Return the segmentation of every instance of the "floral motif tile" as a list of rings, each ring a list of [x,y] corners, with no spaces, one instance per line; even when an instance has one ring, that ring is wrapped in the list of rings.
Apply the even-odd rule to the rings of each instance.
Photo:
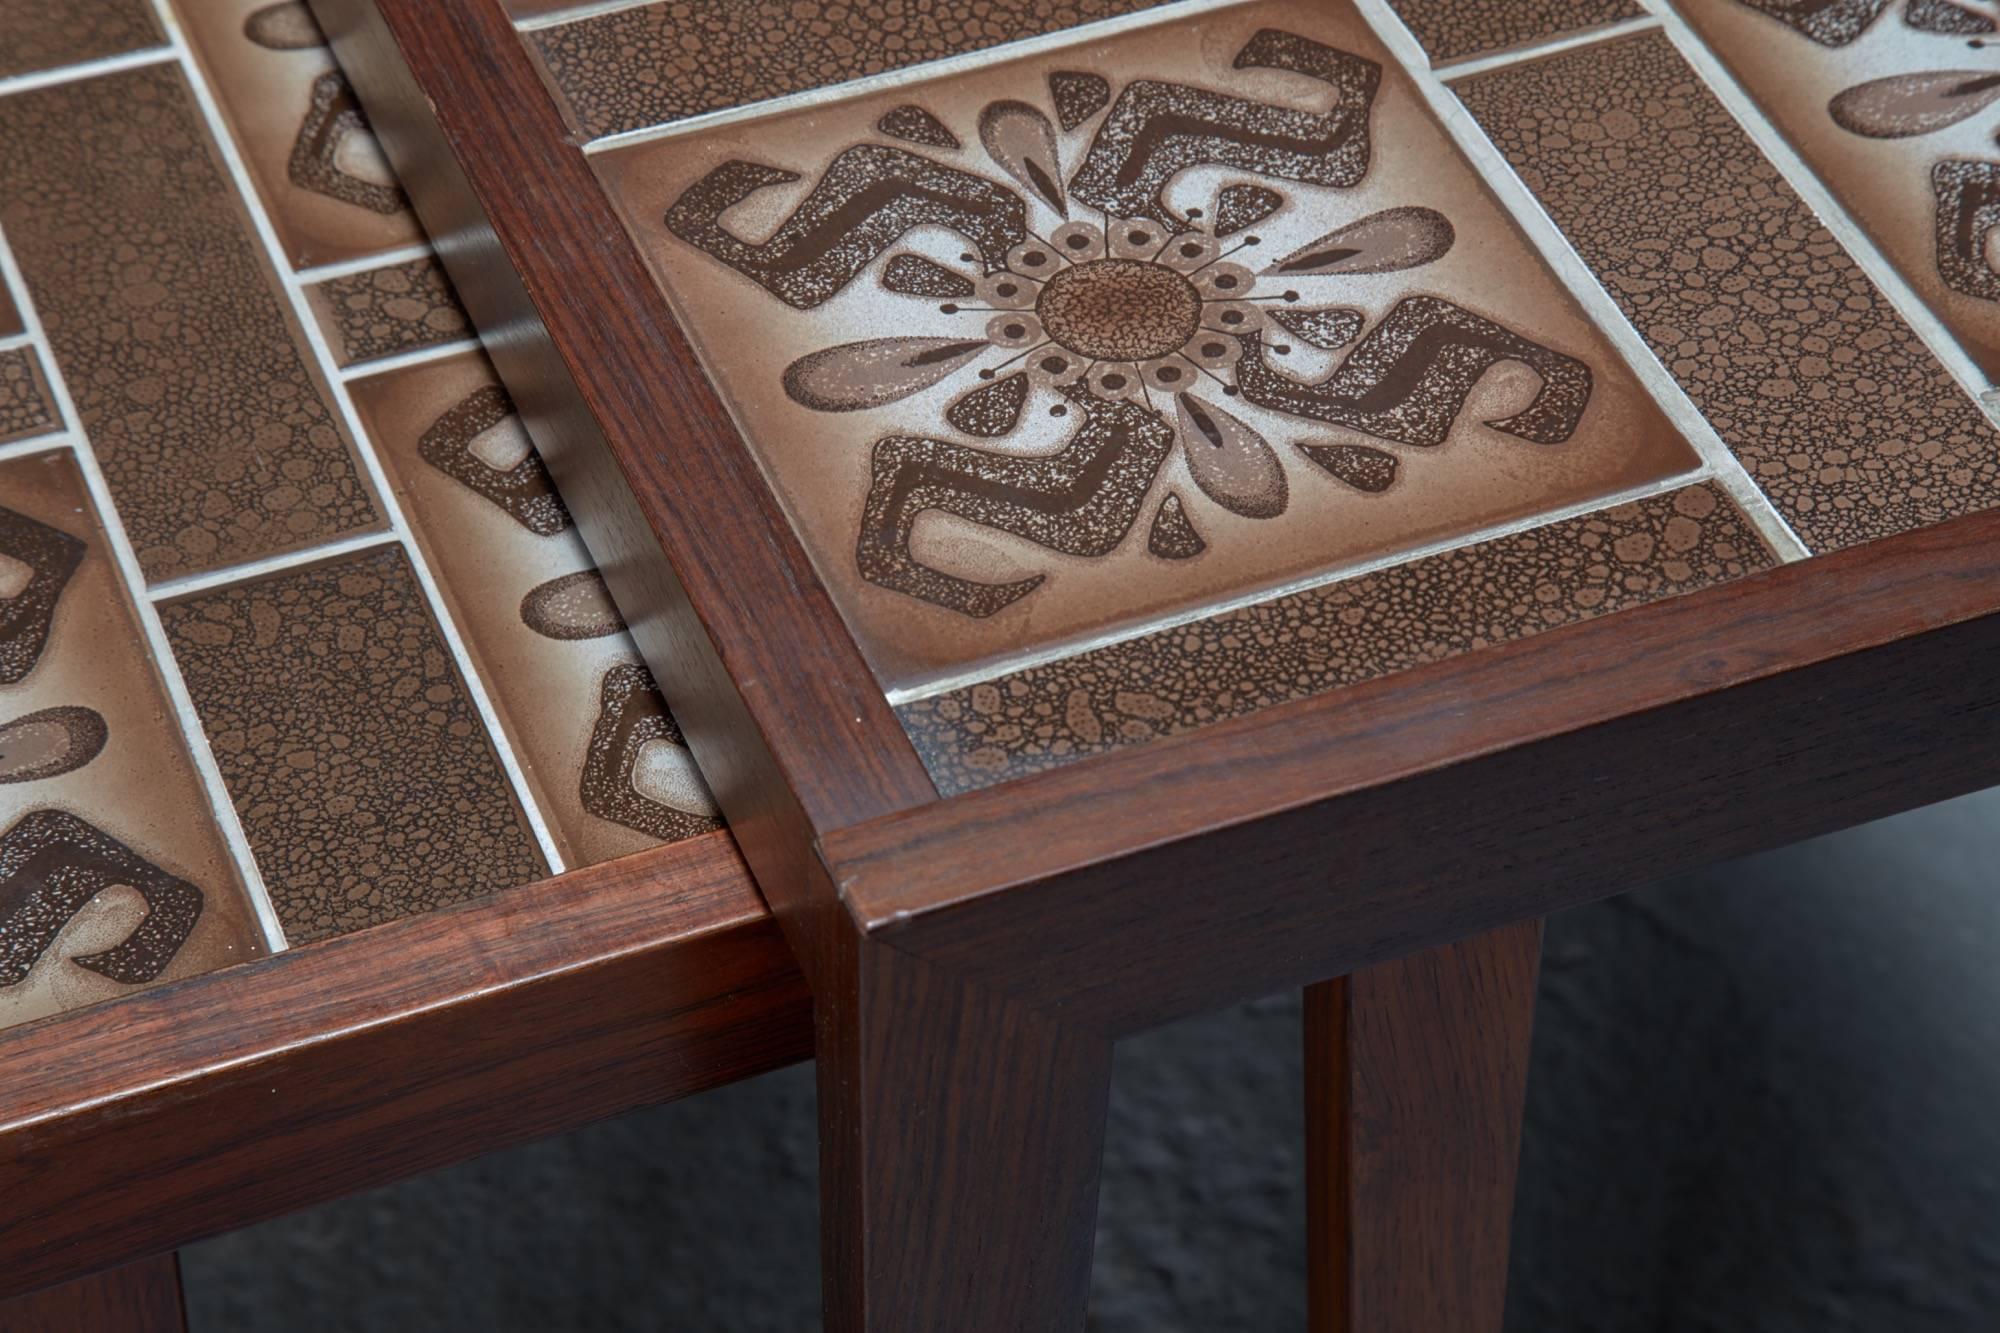
[[[1698,458],[1541,263],[1358,16],[1337,6],[1270,2],[1217,9],[936,80],[606,152],[593,159],[883,682],[901,688],[1214,610],[1229,601],[1690,472]]]

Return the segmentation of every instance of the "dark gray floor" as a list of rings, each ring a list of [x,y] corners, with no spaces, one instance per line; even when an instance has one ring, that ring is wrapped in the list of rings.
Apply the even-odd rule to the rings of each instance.
[[[1986,1333],[2000,1324],[2000,950],[2000,794],[1995,792],[1685,879],[1552,920],[1547,939],[1517,1223],[1508,1333],[1837,1333]],[[191,1316],[197,1330],[808,1330],[817,1327],[812,1080],[803,1068],[508,1153],[190,1249],[184,1256]],[[1131,1042],[1120,1051],[1091,1325],[1101,1333],[1266,1333],[1303,1327],[1297,1002],[1283,998],[1204,1018]]]

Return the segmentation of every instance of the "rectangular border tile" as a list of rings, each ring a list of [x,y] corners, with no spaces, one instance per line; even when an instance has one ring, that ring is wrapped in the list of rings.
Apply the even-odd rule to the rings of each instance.
[[[436,257],[427,256],[326,280],[306,288],[305,295],[337,365],[348,367],[473,337],[470,322]]]

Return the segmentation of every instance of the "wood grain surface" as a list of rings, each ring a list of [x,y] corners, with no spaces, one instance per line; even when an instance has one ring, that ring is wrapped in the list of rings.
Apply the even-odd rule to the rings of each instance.
[[[0,1333],[182,1333],[186,1325],[177,1255],[169,1254],[141,1260],[0,1303]]]

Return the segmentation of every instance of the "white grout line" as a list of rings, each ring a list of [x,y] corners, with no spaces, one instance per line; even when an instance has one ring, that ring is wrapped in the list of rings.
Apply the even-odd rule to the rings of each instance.
[[[9,352],[24,347],[32,347],[36,346],[33,335],[24,329],[21,333],[0,337],[0,352]]]
[[[1806,557],[1810,551],[1647,344],[1570,241],[1439,75],[1428,69],[1417,41],[1383,0],[1353,0],[1416,84],[1420,94],[1469,162],[1584,311],[1587,320],[1604,334],[1668,419],[1686,436],[1702,457],[1707,470],[1737,504],[1779,558],[1788,562]],[[1653,28],[1652,22],[1596,30],[1561,48],[1568,49]],[[1485,65],[1488,69],[1548,52],[1548,45],[1512,52]]]
[[[17,458],[62,449],[74,447],[75,432],[57,423],[43,433],[25,437],[0,445],[0,463],[9,462]]]
[[[339,372],[342,378],[350,381],[374,376],[422,364],[481,351],[483,347],[477,338],[466,338],[366,360],[349,365]]]
[[[400,537],[392,530],[386,529],[354,534],[317,545],[304,547],[217,569],[161,581],[152,585],[146,594],[157,604],[164,604],[218,588],[255,581],[274,574],[319,564],[328,560],[398,543]]]
[[[176,51],[169,45],[100,58],[76,64],[0,79],[0,97],[141,67],[172,62],[176,57]]]
[[[434,257],[434,251],[427,242],[418,242],[350,259],[297,270],[296,278],[301,285],[312,285],[369,272],[382,268]]]
[[[1650,14],[1639,16],[1482,55],[1449,60],[1433,67],[1441,78],[1452,79],[1468,76],[1651,30],[1661,26],[1658,17]]]
[[[586,1],[552,12],[528,16],[514,20],[514,26],[520,33],[561,26],[626,10],[647,7],[657,0],[584,0]]]

